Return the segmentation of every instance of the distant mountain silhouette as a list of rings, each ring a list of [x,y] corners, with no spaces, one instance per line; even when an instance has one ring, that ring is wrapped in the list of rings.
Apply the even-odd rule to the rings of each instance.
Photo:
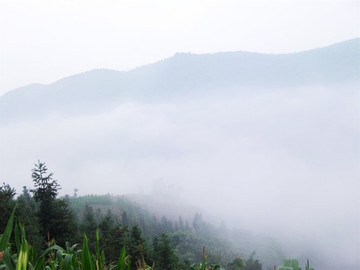
[[[112,108],[118,104],[130,100],[149,101],[164,100],[183,97],[196,93],[205,94],[211,91],[221,91],[228,89],[239,91],[243,89],[260,87],[264,88],[340,83],[360,80],[360,38],[323,48],[290,54],[265,54],[245,52],[226,52],[210,54],[201,54],[179,53],[172,57],[156,63],[137,68],[127,72],[122,72],[111,70],[97,69],[65,78],[48,85],[35,84],[15,89],[0,97],[0,123],[41,117],[52,113],[59,114],[66,114],[91,113]]]

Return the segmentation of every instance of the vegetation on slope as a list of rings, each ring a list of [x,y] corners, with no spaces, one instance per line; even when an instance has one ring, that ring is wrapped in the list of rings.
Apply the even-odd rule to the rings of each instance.
[[[35,166],[32,172],[32,178],[35,188],[28,190],[25,186],[22,194],[15,199],[15,190],[5,183],[0,189],[0,203],[3,209],[0,213],[0,231],[4,232],[0,240],[0,269],[154,269],[164,270],[199,269],[260,270],[263,266],[253,254],[246,260],[239,253],[234,251],[233,245],[219,234],[219,229],[203,221],[200,214],[196,214],[191,223],[181,217],[176,221],[169,220],[165,217],[159,218],[124,197],[106,195],[100,196],[67,196],[63,198],[57,197],[60,186],[47,171],[47,166],[39,161]],[[288,267],[285,261],[283,267]]]

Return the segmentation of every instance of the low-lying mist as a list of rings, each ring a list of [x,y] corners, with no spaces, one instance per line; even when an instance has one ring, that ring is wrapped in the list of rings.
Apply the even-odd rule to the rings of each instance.
[[[360,208],[359,185],[360,137],[360,95],[357,86],[341,85],[341,86],[264,89],[240,89],[212,92],[207,96],[193,94],[190,99],[173,100],[169,102],[128,102],[101,114],[89,114],[75,117],[56,115],[49,115],[43,120],[14,123],[0,128],[0,161],[1,181],[8,183],[20,193],[23,185],[31,186],[31,170],[38,159],[46,163],[62,187],[62,194],[72,194],[75,188],[79,188],[79,194],[114,194],[151,193],[163,188],[169,199],[198,207],[217,224],[223,221],[230,227],[237,227],[260,233],[276,236],[289,253],[311,257],[314,253],[335,269],[358,269],[360,262],[358,256],[360,249]]]

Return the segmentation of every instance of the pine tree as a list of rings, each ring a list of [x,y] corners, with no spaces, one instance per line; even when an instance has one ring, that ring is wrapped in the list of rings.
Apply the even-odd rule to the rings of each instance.
[[[137,226],[133,226],[131,229],[131,232],[130,245],[128,249],[131,256],[131,265],[132,269],[136,269],[136,263],[142,259],[142,255],[143,255],[146,262],[150,261],[149,258],[149,251],[146,240],[142,237],[142,233],[141,229]]]
[[[24,186],[22,194],[18,197],[16,202],[17,204],[16,216],[19,223],[23,225],[26,229],[26,236],[28,241],[31,246],[35,247],[36,250],[42,250],[42,244],[43,240],[40,233],[40,229],[38,217],[36,214],[36,202],[31,196],[26,186]]]
[[[62,244],[76,237],[77,231],[77,226],[74,215],[67,200],[61,199],[56,199],[60,187],[56,180],[53,179],[53,173],[47,173],[47,168],[45,164],[39,161],[32,170],[32,179],[35,188],[30,191],[34,194],[34,198],[40,205],[37,213],[41,230],[40,230],[45,240],[49,240],[55,238],[58,243]]]
[[[47,174],[47,168],[45,164],[39,161],[32,170],[32,179],[35,188],[30,190],[33,194],[35,200],[40,203],[38,214],[41,231],[43,236],[47,236],[53,237],[54,231],[51,222],[54,218],[54,210],[53,212],[54,205],[54,201],[58,193],[59,187],[57,181],[52,178],[53,174]]]
[[[12,188],[7,184],[3,183],[3,184],[0,188],[0,204],[1,208],[0,215],[0,232],[3,232],[10,216],[13,208],[15,204],[14,199],[14,197],[16,193],[14,188]]]
[[[98,227],[98,225],[96,221],[94,212],[92,207],[87,204],[86,203],[83,216],[81,224],[81,232],[86,234],[88,238],[89,247],[92,252],[96,251],[95,250],[96,231]]]
[[[55,239],[57,244],[64,247],[66,242],[75,243],[81,238],[78,234],[78,225],[75,218],[73,211],[70,207],[68,201],[65,199],[55,199],[53,203],[53,219],[48,221],[52,225],[51,232],[51,237]]]
[[[173,246],[171,244],[170,239],[167,234],[162,234],[160,238],[161,239],[155,238],[154,237],[153,244],[153,248],[154,258],[156,265],[156,269],[161,270],[174,270],[178,269],[179,259],[175,253]]]
[[[262,265],[259,261],[258,259],[254,259],[255,255],[255,253],[254,251],[246,261],[245,266],[246,264],[245,270],[262,270]]]
[[[239,257],[235,258],[233,262],[229,264],[229,269],[232,270],[245,270],[246,264],[245,260],[242,258]]]
[[[34,185],[35,189],[30,190],[34,195],[34,199],[37,201],[41,202],[43,204],[47,202],[49,202],[55,199],[58,194],[58,189],[59,191],[60,187],[56,180],[52,179],[53,173],[51,173],[47,174],[47,170],[48,170],[45,164],[39,161],[38,162],[32,170],[32,178]]]

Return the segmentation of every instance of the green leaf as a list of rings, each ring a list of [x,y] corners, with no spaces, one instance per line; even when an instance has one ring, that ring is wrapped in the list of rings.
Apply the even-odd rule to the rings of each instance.
[[[22,242],[19,255],[18,254],[18,258],[16,266],[16,270],[25,270],[27,269],[28,257],[28,245],[26,240],[23,234],[22,238]]]
[[[14,229],[15,237],[15,243],[17,251],[20,252],[21,244],[19,231],[19,227],[18,224],[15,224],[15,231]]]
[[[9,248],[6,248],[4,252],[2,263],[6,265],[6,269],[9,270],[15,270],[16,265],[13,258],[12,257],[10,253]]]
[[[125,270],[126,260],[126,251],[125,246],[124,246],[121,251],[120,257],[117,264],[116,269],[117,270]]]
[[[64,259],[63,261],[62,268],[63,269],[69,269],[67,270],[75,269],[73,263],[73,255],[71,254],[67,254]]]
[[[4,251],[8,245],[12,230],[14,218],[16,208],[16,204],[12,211],[11,215],[8,221],[3,234],[0,240],[0,252]]]
[[[100,248],[99,233],[99,229],[97,229],[96,232],[96,253],[97,267],[98,265],[99,269],[103,269],[104,263],[105,263],[102,259],[101,253],[100,252]]]
[[[61,247],[57,245],[54,245],[48,248],[42,253],[41,257],[45,257],[49,252],[54,251],[58,251],[65,252],[65,250]]]
[[[44,269],[45,259],[44,257],[39,257],[36,261],[34,269],[37,270],[39,270]]]
[[[91,257],[91,256],[88,245],[88,240],[85,234],[84,233],[83,249],[82,247],[81,258],[82,269],[91,270],[93,270],[94,269],[93,264]]]

